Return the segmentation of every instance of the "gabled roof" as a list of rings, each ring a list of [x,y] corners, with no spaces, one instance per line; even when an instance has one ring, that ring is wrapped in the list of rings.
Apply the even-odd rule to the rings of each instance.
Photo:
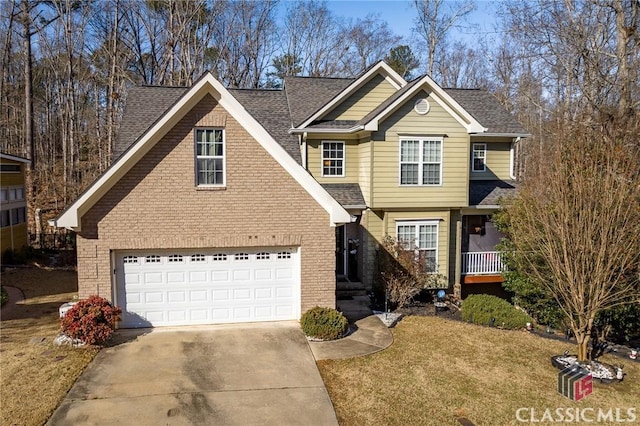
[[[339,93],[323,104],[314,112],[298,125],[297,128],[305,128],[316,120],[320,120],[324,115],[332,110],[354,93],[374,77],[381,74],[388,81],[397,89],[404,87],[407,83],[403,78],[388,65],[385,62],[381,61],[366,69],[362,74],[352,81]]]
[[[468,112],[478,121],[487,128],[487,133],[492,134],[510,134],[524,136],[530,136],[529,132],[523,128],[521,124],[503,107],[495,96],[487,91],[479,89],[444,89],[450,95]]]
[[[470,133],[481,133],[487,130],[454,99],[432,79],[426,75],[415,80],[406,86],[404,90],[400,90],[393,95],[373,111],[362,119],[361,121],[364,126],[364,130],[377,131],[379,123],[421,90],[426,90],[430,93],[430,97],[439,104]]]
[[[301,164],[301,153],[298,138],[288,133],[291,123],[286,95],[283,90],[243,89],[229,89],[230,92],[285,150],[297,163]]]
[[[15,161],[28,164],[32,162],[30,161],[32,160],[18,156],[13,155],[2,152],[0,152],[0,159],[3,159]]]
[[[172,106],[184,95],[188,89],[187,87],[143,86],[128,89],[125,108],[114,149],[113,156],[114,161],[119,157]]]
[[[311,115],[333,99],[355,80],[351,79],[339,78],[300,77],[284,77],[284,90],[288,99],[292,122],[295,128]]]
[[[82,216],[97,202],[169,131],[199,102],[207,95],[213,96],[226,111],[245,128],[248,132],[328,213],[332,225],[350,222],[350,215],[321,185],[288,154],[285,150],[220,82],[215,79],[211,73],[206,73],[190,88],[150,127],[72,204],[56,219],[50,222],[55,226],[79,230]]]

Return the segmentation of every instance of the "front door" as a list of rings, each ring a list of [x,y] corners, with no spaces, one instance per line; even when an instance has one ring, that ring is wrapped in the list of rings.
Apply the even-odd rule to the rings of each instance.
[[[345,256],[346,252],[345,241],[345,225],[336,227],[336,276],[341,276],[346,277],[346,273],[345,266],[346,268]]]

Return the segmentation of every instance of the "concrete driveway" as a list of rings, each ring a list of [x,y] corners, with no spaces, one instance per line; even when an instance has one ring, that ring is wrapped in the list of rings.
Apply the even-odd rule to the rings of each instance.
[[[75,384],[49,421],[49,425],[89,424],[102,425],[190,425],[195,424],[218,425],[337,425],[335,413],[307,342],[296,322],[279,322],[262,324],[154,329],[143,330],[149,334],[140,335],[141,331],[125,330],[118,332],[117,339],[130,341],[102,350]]]

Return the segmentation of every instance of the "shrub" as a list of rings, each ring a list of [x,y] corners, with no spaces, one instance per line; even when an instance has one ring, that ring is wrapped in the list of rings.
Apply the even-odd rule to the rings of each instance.
[[[324,340],[333,340],[342,337],[346,332],[348,328],[348,322],[341,312],[331,308],[327,308],[316,306],[303,314],[301,320],[301,326],[303,331],[307,336]]]
[[[108,300],[98,296],[91,296],[88,298],[80,301],[69,310],[61,320],[61,328],[63,333],[71,338],[80,340],[89,345],[100,345],[106,342],[111,336],[114,330],[116,321],[120,320],[121,309],[117,307],[112,306]]]
[[[401,308],[411,302],[415,296],[425,289],[440,289],[448,287],[447,278],[441,274],[436,273],[437,265],[430,264],[424,251],[418,251],[416,247],[408,247],[387,235],[382,243],[379,260],[381,270],[380,274],[390,301],[397,307]]]
[[[468,296],[463,302],[461,310],[463,320],[483,325],[489,325],[493,318],[493,325],[509,329],[516,329],[524,327],[526,323],[532,321],[530,317],[524,312],[516,308],[506,301],[495,296],[489,295],[480,294]]]

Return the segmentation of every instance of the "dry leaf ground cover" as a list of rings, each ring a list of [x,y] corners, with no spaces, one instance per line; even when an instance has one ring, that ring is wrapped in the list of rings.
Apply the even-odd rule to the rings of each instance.
[[[464,416],[476,425],[509,425],[524,424],[516,419],[516,410],[526,408],[520,415],[530,419],[532,412],[539,422],[545,410],[588,408],[608,410],[619,408],[624,419],[631,420],[626,414],[629,408],[635,409],[637,418],[634,424],[640,424],[640,364],[607,355],[601,359],[612,364],[624,363],[627,376],[623,382],[610,385],[596,383],[592,394],[581,401],[574,402],[557,393],[557,370],[551,366],[550,357],[568,349],[575,353],[575,346],[569,343],[544,339],[523,331],[507,331],[433,317],[405,317],[393,330],[395,343],[386,350],[370,356],[345,360],[319,361],[319,368],[332,400],[341,425],[460,425],[457,419]]]
[[[77,277],[74,271],[48,270],[33,267],[3,272],[0,277],[3,286],[19,287],[25,294],[25,301],[7,318],[1,311],[0,334],[0,417],[1,425],[39,425],[44,424],[80,374],[95,355],[96,349],[77,349],[54,346],[52,342],[59,332],[58,311],[60,305],[73,299],[77,292]]]

